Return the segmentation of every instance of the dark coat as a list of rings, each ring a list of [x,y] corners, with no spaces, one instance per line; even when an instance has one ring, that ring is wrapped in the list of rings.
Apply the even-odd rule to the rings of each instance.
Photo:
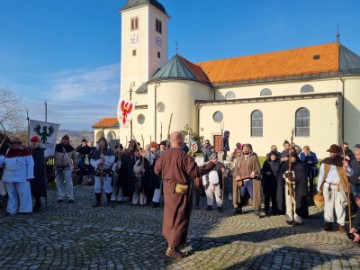
[[[36,197],[44,195],[46,188],[45,182],[46,178],[46,165],[44,155],[44,149],[38,147],[32,150],[32,154],[34,162],[34,179],[30,182],[32,195]]]
[[[158,189],[160,188],[160,184],[161,178],[157,175],[154,172],[154,168],[156,161],[160,156],[160,153],[158,152],[155,153],[155,160],[154,160],[152,165],[150,165],[150,159],[151,159],[150,155],[151,155],[150,151],[147,151],[144,157],[148,161],[149,165],[148,177],[147,188],[151,190]]]
[[[118,181],[117,182],[117,186],[122,188],[124,196],[129,197],[131,194],[133,190],[133,181],[130,180],[130,160],[127,154],[123,153],[121,153],[120,158],[119,158],[121,162],[121,167],[117,172]]]
[[[149,163],[147,159],[142,157],[140,157],[140,164],[143,164],[143,169],[144,167],[145,171],[142,176],[140,181],[140,185],[141,189],[147,189],[149,186]],[[132,188],[132,193],[134,190],[134,182],[136,181],[134,173],[134,166],[138,158],[137,159],[134,155],[131,159],[130,157],[130,175],[129,173],[131,184],[132,184],[130,188]]]
[[[265,195],[269,195],[274,194],[276,193],[277,187],[278,176],[281,166],[280,158],[275,160],[276,161],[266,160],[264,163],[261,171],[262,175],[262,181],[263,191]],[[268,173],[272,173],[270,175],[266,174]]]
[[[295,188],[296,214],[303,218],[308,218],[309,216],[307,200],[307,173],[304,164],[300,161],[291,164],[291,168],[295,174]],[[281,167],[278,177],[278,183],[276,197],[279,212],[284,213],[286,208],[285,207],[285,180],[283,177],[284,173],[288,170],[289,166],[289,162],[285,162]]]

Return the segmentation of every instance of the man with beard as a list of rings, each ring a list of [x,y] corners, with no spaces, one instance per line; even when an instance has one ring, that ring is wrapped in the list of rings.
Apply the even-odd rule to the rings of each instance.
[[[76,152],[74,148],[69,144],[69,137],[70,136],[66,135],[61,138],[61,143],[56,145],[55,149],[54,164],[56,179],[56,184],[58,193],[58,197],[57,202],[63,202],[66,194],[69,203],[74,202],[73,187],[72,173],[75,167],[77,170],[77,163]]]
[[[318,185],[317,187],[318,191],[323,193],[325,205],[324,206],[324,217],[325,223],[322,229],[326,231],[332,231],[334,219],[334,209],[337,217],[338,229],[340,233],[344,233],[345,217],[346,215],[345,208],[348,203],[346,193],[349,192],[348,176],[352,176],[353,170],[348,166],[348,162],[340,157],[340,147],[333,143],[327,151],[331,154],[329,157],[324,159],[321,164],[318,179]]]
[[[278,208],[280,213],[285,213],[285,219],[287,224],[296,226],[302,224],[302,218],[308,218],[309,214],[308,212],[307,197],[307,178],[306,169],[304,165],[298,158],[298,156],[295,150],[291,150],[291,165],[289,162],[283,163],[278,176],[277,201]]]
[[[111,196],[113,191],[112,186],[112,167],[115,160],[115,155],[111,149],[108,146],[107,140],[103,137],[101,137],[98,142],[98,148],[92,153],[90,161],[91,165],[95,168],[95,180],[94,187],[96,202],[92,207],[99,207],[101,204],[101,200],[102,192],[104,191],[106,195],[107,203],[108,206],[114,206],[110,204],[111,200]]]
[[[261,172],[259,161],[256,153],[253,153],[252,148],[250,144],[244,144],[242,148],[242,155],[238,159],[236,163],[234,172],[233,189],[233,198],[234,214],[241,214],[244,203],[246,192],[247,191],[249,195],[253,202],[254,211],[257,216],[261,218],[261,183],[260,170]]]
[[[183,138],[181,132],[176,131],[171,133],[170,138],[171,148],[159,157],[155,165],[154,172],[163,179],[164,203],[164,216],[162,232],[167,241],[168,245],[166,252],[166,256],[173,258],[181,258],[186,255],[178,249],[185,244],[190,220],[192,204],[192,194],[193,180],[211,171],[216,165],[217,160],[215,159],[198,168],[193,157],[187,154],[183,151]]]
[[[310,147],[307,145],[303,147],[303,151],[300,153],[299,158],[304,164],[306,168],[307,172],[307,178],[309,183],[309,187],[308,194],[310,198],[312,198],[314,194],[314,179],[317,175],[317,170],[316,166],[318,162],[318,160],[315,152],[310,151]]]
[[[275,215],[277,214],[276,192],[277,188],[277,179],[278,175],[281,165],[280,159],[277,151],[270,151],[268,159],[264,163],[262,169],[262,180],[263,190],[265,197],[265,214],[269,216],[270,203],[270,199],[272,204],[272,214]]]

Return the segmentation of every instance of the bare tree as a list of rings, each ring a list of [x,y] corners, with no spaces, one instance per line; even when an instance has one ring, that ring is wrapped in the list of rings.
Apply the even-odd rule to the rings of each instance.
[[[16,96],[10,88],[4,88],[0,90],[0,127],[4,130],[11,132],[16,132],[24,128],[24,112],[21,103],[22,99]]]

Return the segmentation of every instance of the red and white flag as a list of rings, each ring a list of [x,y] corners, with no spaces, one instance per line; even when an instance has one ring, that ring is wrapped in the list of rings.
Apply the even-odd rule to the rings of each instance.
[[[129,122],[132,118],[133,112],[135,108],[135,104],[136,102],[129,100],[122,100],[120,99],[118,104],[117,111],[117,116],[120,127],[124,127],[128,121]]]

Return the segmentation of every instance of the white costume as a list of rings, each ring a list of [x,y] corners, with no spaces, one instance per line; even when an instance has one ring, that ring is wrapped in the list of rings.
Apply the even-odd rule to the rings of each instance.
[[[7,206],[7,211],[10,215],[14,215],[18,212],[24,214],[33,212],[32,201],[30,183],[27,179],[33,179],[34,163],[32,155],[29,149],[22,148],[20,149],[9,149],[5,155],[0,155],[0,168],[4,168],[2,179],[5,183],[9,198]],[[20,201],[20,205],[18,205],[18,201]]]

